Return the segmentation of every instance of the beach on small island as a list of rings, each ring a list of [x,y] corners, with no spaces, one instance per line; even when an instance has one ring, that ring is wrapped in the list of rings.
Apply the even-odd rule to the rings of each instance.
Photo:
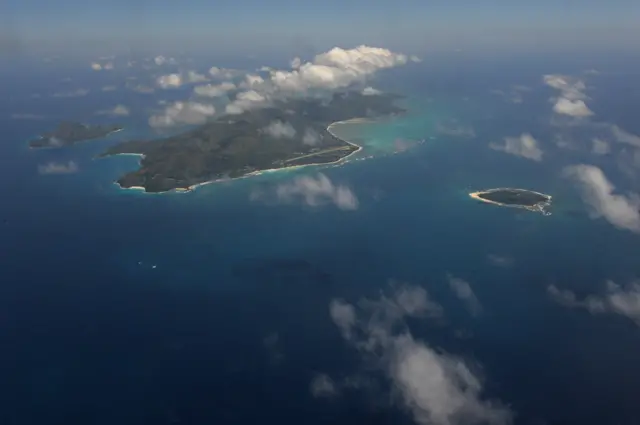
[[[505,207],[518,208],[540,213],[544,215],[552,215],[547,209],[551,204],[552,196],[534,191],[524,189],[512,188],[496,188],[482,191],[478,191],[469,193],[470,197],[482,202]]]

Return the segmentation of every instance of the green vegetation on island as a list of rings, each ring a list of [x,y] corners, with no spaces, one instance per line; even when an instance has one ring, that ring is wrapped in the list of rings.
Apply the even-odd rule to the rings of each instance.
[[[91,125],[68,121],[62,121],[55,130],[43,133],[39,138],[29,141],[30,148],[50,148],[68,146],[73,145],[79,142],[102,138],[116,131],[122,130],[122,127],[117,125]]]
[[[548,215],[552,214],[547,209],[551,204],[552,196],[524,189],[510,188],[497,188],[476,192],[470,193],[471,197],[480,201],[502,206],[522,208],[528,210],[542,213],[544,215]]]
[[[237,178],[265,170],[313,164],[320,164],[336,162],[357,151],[360,147],[334,137],[326,128],[332,123],[356,118],[374,118],[401,113],[405,110],[393,104],[400,96],[388,94],[364,95],[358,92],[335,93],[330,99],[291,99],[274,102],[271,106],[251,110],[235,115],[227,115],[216,118],[196,128],[160,140],[136,140],[119,143],[100,155],[137,154],[142,155],[139,169],[123,176],[116,181],[123,188],[139,187],[148,192],[163,192],[178,189],[184,190],[206,182],[227,178]]]

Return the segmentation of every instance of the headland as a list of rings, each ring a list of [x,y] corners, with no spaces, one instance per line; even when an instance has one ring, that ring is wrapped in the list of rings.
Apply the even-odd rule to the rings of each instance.
[[[373,119],[403,113],[404,109],[397,107],[394,103],[400,96],[390,94],[368,95],[350,91],[335,94],[329,99],[290,99],[278,101],[267,107],[245,111],[241,114],[221,116],[193,129],[166,138],[154,140],[137,140],[116,144],[100,155],[136,154],[141,155],[139,169],[124,175],[116,181],[121,188],[143,188],[145,192],[158,193],[170,191],[188,191],[208,183],[252,176],[266,172],[308,166],[338,164],[361,149],[357,144],[340,139],[331,129],[333,124]]]
[[[57,128],[51,131],[44,133],[37,138],[28,142],[30,148],[55,148],[73,145],[80,142],[103,138],[114,132],[121,131],[123,127],[116,125],[92,125],[69,121],[63,121],[58,124]]]

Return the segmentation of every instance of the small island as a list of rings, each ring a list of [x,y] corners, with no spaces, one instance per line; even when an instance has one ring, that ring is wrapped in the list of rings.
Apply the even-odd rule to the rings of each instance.
[[[73,145],[79,142],[102,138],[114,132],[122,130],[122,126],[112,125],[91,125],[68,121],[62,121],[55,130],[44,133],[39,138],[29,141],[29,148],[53,148]]]
[[[540,213],[544,215],[551,215],[547,208],[550,208],[552,196],[541,193],[524,189],[510,188],[497,188],[484,191],[472,192],[469,196],[480,201],[501,206],[510,207],[521,208]]]
[[[126,154],[136,154],[141,156],[139,169],[126,174],[115,181],[120,187],[140,189],[146,192],[157,193],[171,191],[187,191],[206,183],[255,175],[265,171],[303,166],[339,163],[352,154],[360,150],[360,146],[340,139],[331,132],[331,125],[338,122],[362,118],[367,119],[398,114],[405,111],[393,103],[401,96],[389,94],[366,95],[355,91],[335,93],[330,98],[292,98],[272,102],[269,106],[247,110],[239,114],[222,116],[212,119],[204,124],[169,137],[155,140],[134,140],[116,144],[100,155],[102,157]]]

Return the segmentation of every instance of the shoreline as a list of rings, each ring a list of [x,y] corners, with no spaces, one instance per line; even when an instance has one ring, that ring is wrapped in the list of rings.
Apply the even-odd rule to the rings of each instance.
[[[246,178],[255,177],[267,173],[290,170],[299,169],[306,167],[317,166],[336,166],[346,162],[349,157],[363,150],[363,146],[357,144],[343,139],[337,136],[331,130],[331,126],[342,124],[352,124],[371,123],[376,121],[369,118],[354,118],[347,120],[339,121],[331,123],[326,129],[329,134],[342,142],[357,148],[356,150],[341,158],[335,161],[330,162],[314,163],[269,169],[257,170],[238,177],[230,178],[220,178],[192,185],[185,188],[175,188],[167,191],[159,192],[147,192],[145,188],[141,186],[134,186],[126,188],[121,186],[117,180],[113,183],[123,190],[141,190],[146,194],[157,194],[157,195],[169,193],[186,193],[194,191],[200,187],[212,184],[232,181]],[[130,153],[120,153],[109,156],[139,156],[144,158],[144,154]]]
[[[503,207],[518,208],[524,209],[535,212],[539,212],[545,215],[551,215],[551,213],[543,209],[551,205],[552,196],[542,193],[526,189],[510,188],[496,188],[487,190],[472,192],[467,194],[472,198],[485,203],[501,206]],[[503,190],[522,190],[542,196],[547,200],[538,202],[533,205],[509,204],[502,203],[483,198],[480,195],[494,192]]]

